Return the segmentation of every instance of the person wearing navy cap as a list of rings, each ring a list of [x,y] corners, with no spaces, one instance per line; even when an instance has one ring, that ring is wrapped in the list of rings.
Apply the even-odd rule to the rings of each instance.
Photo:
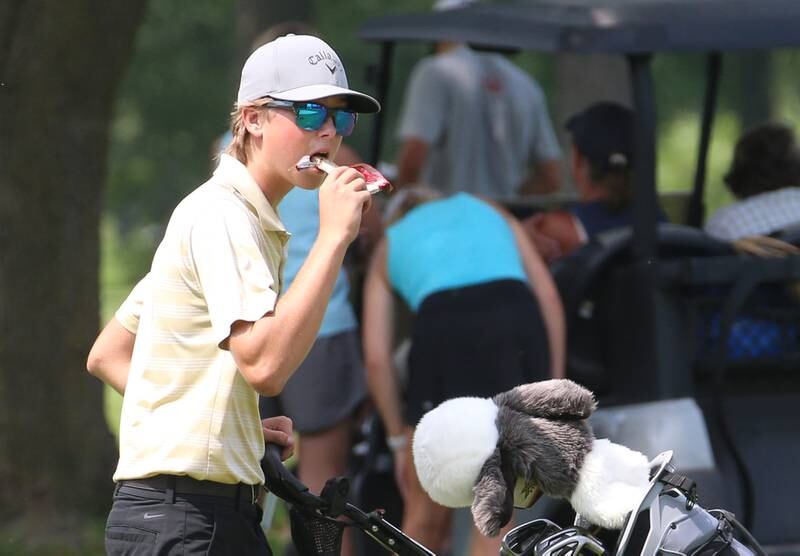
[[[550,261],[568,254],[597,234],[616,228],[632,225],[631,199],[632,195],[631,173],[633,160],[634,113],[629,109],[615,102],[597,102],[569,118],[565,125],[572,138],[570,165],[574,182],[578,192],[579,201],[560,210],[538,213],[525,220],[524,226],[544,257]],[[659,221],[666,221],[666,215],[659,208]]]

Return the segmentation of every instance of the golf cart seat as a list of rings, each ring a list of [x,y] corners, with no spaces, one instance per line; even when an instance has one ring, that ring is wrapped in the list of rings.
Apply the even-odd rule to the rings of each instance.
[[[650,263],[633,261],[630,230],[619,229],[598,238],[552,268],[567,314],[567,376],[595,390],[603,407],[649,400],[695,397],[705,416],[716,462],[714,470],[696,473],[705,505],[728,507],[745,519],[762,542],[774,545],[793,541],[791,523],[797,490],[780,486],[794,484],[793,462],[800,458],[800,444],[794,440],[800,421],[800,303],[790,288],[800,277],[800,256],[777,259],[760,259],[736,254],[729,243],[719,241],[694,228],[665,224],[658,227],[658,260]],[[647,279],[656,285],[649,295],[641,290]]]
[[[791,244],[798,246],[800,246],[800,224],[799,224],[780,230],[772,235],[776,238]]]
[[[556,262],[552,268],[553,275],[560,293],[566,316],[568,334],[567,375],[593,389],[600,398],[606,398],[613,390],[610,369],[619,364],[614,354],[620,351],[614,343],[627,342],[617,321],[624,317],[625,301],[621,305],[611,299],[619,292],[613,286],[613,274],[632,262],[632,229],[625,227],[601,234],[571,255]],[[681,258],[732,255],[733,251],[729,244],[714,239],[696,228],[673,224],[660,224],[657,231],[658,255],[660,262]]]

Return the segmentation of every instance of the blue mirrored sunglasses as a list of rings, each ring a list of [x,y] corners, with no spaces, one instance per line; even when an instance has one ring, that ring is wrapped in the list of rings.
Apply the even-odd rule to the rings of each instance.
[[[318,103],[275,100],[271,100],[265,106],[269,107],[291,109],[295,114],[296,125],[302,129],[310,131],[316,131],[320,129],[330,116],[333,120],[337,134],[341,136],[348,136],[352,134],[357,120],[357,115],[354,111],[347,109],[332,109]]]

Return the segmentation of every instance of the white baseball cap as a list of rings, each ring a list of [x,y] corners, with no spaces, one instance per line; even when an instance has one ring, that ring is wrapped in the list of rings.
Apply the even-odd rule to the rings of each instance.
[[[344,67],[335,51],[325,42],[315,36],[290,34],[276,39],[256,49],[249,57],[243,66],[237,102],[241,103],[267,97],[279,100],[296,101],[308,101],[338,95],[347,97],[348,106],[357,112],[368,113],[378,112],[380,108],[378,101],[371,96],[349,89]]]

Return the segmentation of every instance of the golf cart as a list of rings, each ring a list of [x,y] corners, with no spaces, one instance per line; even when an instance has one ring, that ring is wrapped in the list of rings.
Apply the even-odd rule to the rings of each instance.
[[[730,244],[713,239],[701,231],[706,163],[724,51],[800,46],[800,3],[795,0],[545,0],[523,2],[481,3],[450,11],[386,16],[370,19],[360,29],[361,38],[380,44],[380,61],[375,72],[377,96],[386,107],[393,56],[399,42],[461,41],[483,50],[619,54],[627,60],[636,116],[634,164],[633,226],[596,239],[553,269],[567,314],[568,338],[567,375],[597,391],[602,406],[623,408],[598,429],[624,418],[633,403],[663,408],[668,400],[687,399],[702,411],[700,425],[673,426],[669,442],[691,437],[683,454],[690,459],[705,438],[712,448],[712,465],[697,470],[701,499],[706,506],[732,508],[770,553],[800,554],[800,521],[795,512],[799,492],[793,474],[794,461],[800,460],[800,444],[796,431],[800,429],[800,302],[786,290],[800,277],[800,256],[764,260],[737,254]],[[657,225],[656,150],[656,110],[651,66],[654,55],[697,51],[707,55],[707,77],[694,182],[685,223]],[[660,410],[646,434],[650,440],[686,416],[686,411]],[[383,114],[375,117],[370,163],[380,160]],[[740,354],[745,335],[758,346]],[[797,233],[786,231],[785,239],[798,242]],[[634,440],[623,436],[612,439],[625,444]]]

